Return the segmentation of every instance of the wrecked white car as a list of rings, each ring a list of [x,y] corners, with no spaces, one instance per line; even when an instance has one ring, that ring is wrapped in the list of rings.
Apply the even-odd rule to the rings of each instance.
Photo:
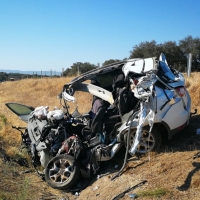
[[[139,130],[139,127],[143,128],[140,143],[137,147],[137,151],[144,153],[159,148],[162,138],[167,137],[169,140],[175,134],[184,128],[189,122],[190,117],[191,101],[189,94],[184,85],[185,85],[184,78],[182,74],[174,69],[169,68],[165,57],[162,53],[158,62],[155,58],[139,59],[133,59],[88,72],[76,78],[64,86],[64,92],[73,96],[75,91],[82,91],[89,92],[94,95],[109,103],[109,107],[106,108],[104,115],[108,113],[113,109],[118,109],[117,115],[118,113],[122,125],[117,130],[120,132],[125,131],[127,127],[131,127],[129,123],[131,115],[135,114],[136,115],[131,122],[133,127]],[[98,84],[95,85],[83,83],[86,80],[97,80]],[[154,130],[146,131],[145,132],[146,126],[151,126]],[[135,134],[131,131],[131,136]],[[105,116],[103,116],[102,121],[104,120]]]
[[[28,121],[28,127],[24,128],[25,132],[22,136],[23,141],[30,150],[34,166],[41,165],[45,168],[45,180],[51,186],[58,189],[69,189],[77,182],[80,172],[83,177],[89,178],[92,173],[96,173],[100,167],[99,162],[112,159],[116,153],[122,146],[126,146],[126,158],[128,153],[135,156],[135,153],[145,153],[154,150],[158,150],[161,144],[162,139],[166,138],[171,139],[174,134],[182,130],[189,122],[190,117],[191,101],[189,94],[184,85],[184,78],[182,74],[168,66],[165,56],[162,53],[158,61],[155,57],[143,59],[132,59],[123,61],[90,71],[77,77],[63,87],[60,97],[67,112],[57,111],[48,115],[48,109],[44,107],[35,110],[30,107],[13,103],[5,104],[22,119]],[[88,92],[95,96],[92,105],[92,109],[89,113],[82,115],[77,110],[70,115],[67,103],[75,101],[74,95],[76,91]],[[88,79],[92,83],[85,83]],[[14,127],[21,131],[21,127]]]

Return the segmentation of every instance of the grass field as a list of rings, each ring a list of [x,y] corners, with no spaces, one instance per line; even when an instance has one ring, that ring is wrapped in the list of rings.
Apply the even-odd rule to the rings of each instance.
[[[93,184],[101,184],[99,191],[101,194],[101,199],[111,199],[113,196],[112,192],[122,191],[128,187],[128,183],[132,184],[136,181],[144,178],[148,180],[149,184],[143,188],[146,192],[139,191],[140,196],[139,199],[157,199],[159,195],[157,196],[153,196],[154,193],[159,193],[161,197],[158,199],[198,199],[200,188],[199,175],[200,163],[194,164],[190,158],[200,149],[198,136],[196,136],[196,130],[200,125],[200,73],[192,73],[191,77],[186,77],[186,86],[190,94],[192,101],[192,111],[197,108],[198,110],[197,114],[191,119],[191,125],[183,131],[182,136],[175,137],[172,142],[167,144],[161,152],[160,154],[151,157],[151,161],[139,167],[133,171],[134,167],[137,163],[133,162],[129,162],[130,169],[126,172],[115,182],[115,186],[110,183],[106,178],[93,183],[91,187],[96,186]],[[63,85],[71,80],[71,78],[46,78],[44,79],[27,79],[11,82],[5,82],[0,84],[0,149],[4,149],[8,155],[15,157],[22,157],[26,155],[20,148],[21,137],[19,132],[11,128],[12,125],[21,126],[26,126],[26,124],[5,107],[5,102],[16,102],[34,107],[41,106],[49,106],[51,110],[55,106],[60,107],[60,103],[56,96],[62,91]],[[55,198],[64,193],[61,193],[48,187],[45,182],[40,182],[33,174],[26,176],[24,175],[15,179],[13,174],[19,173],[16,165],[10,167],[6,167],[0,158],[0,172],[5,172],[2,179],[0,179],[0,188],[2,183],[3,184],[8,186],[1,188],[0,199],[34,199],[29,197],[29,195],[25,193],[23,188],[27,186],[29,193],[38,190],[41,195],[45,195],[44,190],[53,196],[57,195]],[[90,109],[92,97],[85,94],[81,94],[78,99],[79,111],[82,113],[86,112]],[[82,192],[79,199],[88,199],[89,194],[93,195],[93,199],[98,199],[95,192],[88,188]],[[186,191],[182,192],[176,188],[184,184],[189,187]],[[107,191],[105,187],[115,187],[119,190]],[[76,104],[71,106],[71,110],[75,109]],[[147,157],[142,158],[141,163],[144,159],[148,160],[148,154]],[[107,194],[108,198],[104,198],[103,194]],[[21,184],[20,190],[17,184],[17,183]],[[10,182],[8,177],[12,177]],[[16,194],[16,198],[11,195]],[[4,166],[6,170],[2,171]],[[120,186],[120,180],[122,184]],[[11,174],[8,169],[12,172]]]

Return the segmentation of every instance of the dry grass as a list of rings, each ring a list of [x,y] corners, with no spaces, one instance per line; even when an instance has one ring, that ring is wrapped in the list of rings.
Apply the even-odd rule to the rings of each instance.
[[[6,108],[5,103],[8,102],[16,102],[27,105],[35,107],[44,105],[48,105],[52,110],[54,106],[60,107],[60,102],[57,96],[62,90],[63,85],[71,80],[73,78],[45,78],[43,79],[26,79],[18,81],[12,82],[5,82],[0,85],[0,114],[4,114],[7,119],[7,126],[0,132],[7,133],[4,135],[4,139],[7,143],[12,138],[17,144],[13,146],[17,146],[20,141],[20,135],[16,130],[11,129],[11,125],[23,126],[27,125],[20,120],[10,111]],[[199,102],[200,98],[200,89],[199,85],[200,81],[200,73],[193,73],[190,78],[186,77],[186,86],[191,96],[192,102],[192,110],[196,108],[198,109],[198,113],[200,113],[200,106]],[[75,97],[79,95],[79,98],[77,98],[77,104],[70,104],[71,110],[74,110],[76,105],[79,105],[78,109],[82,113],[86,112],[90,109],[91,105],[91,101],[92,97],[86,93],[82,93],[80,96],[78,92]]]
[[[200,127],[200,89],[199,85],[200,81],[200,73],[192,73],[191,77],[186,77],[186,86],[190,94],[192,101],[192,110],[196,108],[198,112],[191,120],[191,124],[180,134],[172,139],[163,149],[160,154],[152,154],[149,161],[137,167],[136,166],[149,158],[149,154],[138,161],[129,161],[127,170],[118,178],[114,181],[110,181],[109,177],[105,177],[94,182],[88,188],[81,192],[79,199],[111,199],[124,190],[136,184],[141,180],[147,180],[148,184],[130,193],[144,194],[139,197],[139,199],[199,199],[200,193],[200,183],[199,179],[200,171],[200,162],[198,158],[194,161],[191,157],[200,150],[200,138],[196,134],[196,129]],[[21,126],[27,125],[20,120],[10,111],[5,106],[5,102],[17,102],[35,107],[43,105],[49,105],[51,110],[55,106],[60,107],[60,102],[56,97],[61,91],[64,84],[71,80],[68,78],[49,78],[45,79],[30,79],[12,82],[6,82],[0,85],[0,147],[6,149],[7,153],[13,156],[20,156],[20,134],[11,128],[12,125]],[[45,182],[42,182],[33,174],[28,175],[31,185],[30,190],[35,193],[44,195],[48,192],[58,197],[61,193],[48,187]],[[83,113],[89,110],[91,105],[91,96],[79,95],[78,101],[79,111]],[[16,179],[13,174],[16,168],[10,170],[13,182],[18,182],[23,185],[25,178],[21,177]],[[8,192],[15,193],[13,190],[18,190],[16,186],[7,180],[6,183]],[[120,161],[112,160],[111,166],[116,164]],[[96,186],[100,187],[95,192],[91,189]],[[27,194],[21,194],[19,190],[17,196]],[[4,174],[6,179],[8,170]],[[123,199],[130,199],[126,195]],[[75,107],[71,105],[72,111]],[[2,161],[0,165],[2,169]],[[147,192],[142,193],[143,190]],[[0,184],[2,183],[0,179]],[[164,196],[158,197],[160,195]]]
[[[60,101],[57,96],[62,90],[64,84],[68,83],[72,78],[45,78],[43,79],[26,79],[18,81],[12,82],[5,82],[0,85],[0,114],[4,114],[7,119],[7,125],[1,131],[1,137],[3,134],[3,140],[5,141],[6,147],[10,147],[6,150],[9,154],[13,154],[13,152],[17,152],[21,138],[19,132],[11,128],[12,125],[21,126],[25,126],[27,124],[18,119],[18,117],[11,112],[5,105],[6,102],[16,102],[34,107],[43,106],[48,105],[50,110],[56,106],[61,108]],[[92,96],[86,93],[82,93],[77,100],[76,104],[71,103],[70,106],[71,110],[74,110],[77,105],[79,105],[78,110],[83,113],[90,109],[91,105]],[[10,146],[11,141],[12,141],[12,145]],[[75,96],[79,95],[79,92]]]
[[[198,109],[198,113],[200,113],[200,73],[193,73],[192,72],[191,77],[186,77],[186,86],[190,94],[192,101],[192,108],[196,108]]]

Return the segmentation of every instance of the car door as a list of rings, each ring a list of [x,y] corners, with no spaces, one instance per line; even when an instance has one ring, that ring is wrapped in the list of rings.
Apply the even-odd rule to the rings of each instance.
[[[25,105],[18,103],[11,102],[9,103],[4,104],[14,113],[22,120],[26,122],[28,122],[28,118],[29,118],[31,112],[34,111],[34,108],[30,106]]]

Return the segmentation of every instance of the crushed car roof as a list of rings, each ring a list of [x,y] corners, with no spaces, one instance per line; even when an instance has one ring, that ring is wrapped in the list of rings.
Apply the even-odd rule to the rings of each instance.
[[[96,77],[97,74],[103,74],[116,69],[121,69],[123,66],[127,61],[122,61],[112,64],[106,66],[91,70],[87,72],[80,75],[73,79],[68,83],[65,85],[69,85],[72,84],[76,82],[82,82],[86,80],[90,80]]]
[[[79,82],[83,82],[87,80],[91,80],[97,77],[98,76],[111,72],[118,69],[122,70],[123,67],[127,66],[129,69],[131,66],[132,70],[134,68],[135,73],[142,73],[151,69],[155,69],[155,57],[150,57],[152,58],[145,58],[147,59],[140,58],[130,59],[117,62],[111,64],[106,66],[91,70],[78,76],[70,81],[69,83],[65,84],[65,86],[74,85],[74,83]],[[120,72],[124,73],[122,71]]]

